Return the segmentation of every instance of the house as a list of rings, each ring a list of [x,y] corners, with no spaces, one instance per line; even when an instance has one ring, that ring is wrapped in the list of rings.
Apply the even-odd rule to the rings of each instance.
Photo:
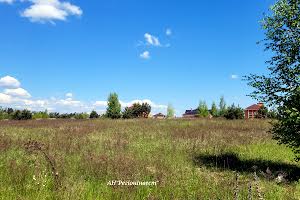
[[[186,110],[184,114],[183,113],[183,118],[195,118],[198,113],[198,109],[192,109],[190,110]]]
[[[167,116],[161,113],[159,113],[152,116],[154,117],[152,118],[157,119],[165,119],[166,117]]]
[[[263,103],[257,103],[259,104],[254,104],[248,107],[244,110],[245,114],[245,119],[250,119],[255,118],[255,115],[256,117],[258,111],[263,105]]]

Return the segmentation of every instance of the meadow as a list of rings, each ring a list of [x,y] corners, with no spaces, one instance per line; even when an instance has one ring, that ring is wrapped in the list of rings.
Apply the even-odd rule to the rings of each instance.
[[[150,199],[257,199],[300,199],[300,163],[296,163],[290,149],[278,145],[267,131],[270,125],[268,120],[238,120],[206,119],[188,120],[184,119],[164,120],[141,119],[131,120],[118,120],[98,119],[96,120],[40,120],[18,121],[0,121],[0,199],[105,199]],[[122,185],[109,185],[108,182],[113,180],[132,181],[155,181],[157,185],[146,186]]]

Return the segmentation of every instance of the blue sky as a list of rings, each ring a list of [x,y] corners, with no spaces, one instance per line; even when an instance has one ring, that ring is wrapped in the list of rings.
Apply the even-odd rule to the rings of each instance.
[[[255,43],[264,38],[259,22],[263,15],[274,2],[273,0],[232,0],[225,1],[199,0],[182,1],[160,0],[147,1],[143,0],[75,1],[49,0],[0,0],[0,22],[1,26],[0,49],[0,105],[41,110],[46,109],[63,112],[76,111],[105,110],[105,102],[110,92],[117,92],[124,107],[137,100],[144,100],[152,104],[154,112],[162,111],[166,113],[166,105],[171,102],[179,116],[186,109],[195,108],[201,100],[205,100],[209,106],[213,100],[218,101],[223,94],[228,104],[234,103],[244,107],[256,102],[245,95],[252,91],[240,77],[252,73],[265,73],[265,62],[268,58],[261,45]]]

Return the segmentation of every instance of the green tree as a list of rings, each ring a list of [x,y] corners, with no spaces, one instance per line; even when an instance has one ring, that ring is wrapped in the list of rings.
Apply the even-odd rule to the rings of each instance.
[[[122,115],[123,118],[126,119],[131,119],[135,118],[135,117],[133,113],[133,109],[128,107],[126,107],[123,112]]]
[[[143,104],[138,103],[134,103],[131,107],[126,107],[123,112],[123,117],[124,119],[139,118],[148,118],[149,115],[151,111],[151,106],[147,103],[141,103]]]
[[[218,117],[218,110],[215,102],[213,102],[211,108],[210,112],[213,117]]]
[[[108,106],[106,111],[106,115],[108,118],[115,119],[119,119],[121,116],[121,105],[118,99],[118,95],[115,93],[111,93],[108,98]]]
[[[200,101],[198,109],[198,113],[200,117],[207,117],[209,114],[208,108],[206,102],[204,101]]]
[[[89,118],[92,119],[100,118],[99,117],[99,115],[94,109],[90,114]]]
[[[173,106],[171,106],[173,105],[169,103],[167,109],[167,118],[174,118],[175,116],[175,110]]]
[[[256,116],[254,117],[259,118],[267,118],[268,112],[268,110],[266,106],[265,108],[264,104],[258,111]]]
[[[148,117],[151,111],[151,106],[147,103],[142,103],[141,108],[141,116],[145,118],[149,118]]]
[[[219,116],[222,117],[225,115],[227,107],[226,108],[226,103],[224,97],[225,96],[221,96],[220,98],[219,107]]]
[[[272,56],[268,62],[267,60],[269,74],[263,75],[256,75],[252,74],[244,78],[248,81],[248,84],[254,88],[254,92],[249,95],[254,98],[265,103],[270,106],[276,106],[278,111],[277,118],[278,120],[273,122],[273,125],[271,130],[274,139],[278,140],[279,144],[284,144],[292,148],[298,162],[300,159],[300,0],[279,0],[271,8],[271,13],[262,20],[262,26],[265,31],[265,38],[262,42],[264,43],[265,49],[271,51]]]
[[[237,119],[243,119],[244,117],[244,110],[238,106],[236,107],[233,103],[226,111],[224,115],[225,118],[228,119],[232,120]]]

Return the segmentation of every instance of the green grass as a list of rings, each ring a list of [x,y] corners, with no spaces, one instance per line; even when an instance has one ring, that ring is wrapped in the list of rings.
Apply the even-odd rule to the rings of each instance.
[[[50,120],[17,122],[5,121],[0,121],[0,199],[130,199],[233,199],[236,185],[235,176],[239,173],[238,186],[238,195],[240,199],[247,199],[249,192],[249,184],[253,184],[252,191],[253,200],[257,198],[258,194],[255,184],[257,184],[261,194],[266,199],[300,199],[300,184],[297,175],[300,165],[293,160],[293,155],[290,149],[277,145],[267,132],[269,125],[267,121],[242,121],[208,120],[200,119],[196,120],[121,120],[117,121],[107,120]],[[106,183],[112,180],[135,181],[158,181],[157,186],[110,186]],[[290,180],[284,183],[275,183],[276,174],[279,170],[288,172]],[[40,146],[40,150],[28,145],[28,141],[36,141]],[[268,167],[272,172],[272,178],[263,175]],[[254,164],[259,177],[259,181],[254,181]],[[50,167],[49,160],[55,164],[54,170]],[[57,183],[54,177],[57,171]],[[227,159],[236,159],[231,161]]]

